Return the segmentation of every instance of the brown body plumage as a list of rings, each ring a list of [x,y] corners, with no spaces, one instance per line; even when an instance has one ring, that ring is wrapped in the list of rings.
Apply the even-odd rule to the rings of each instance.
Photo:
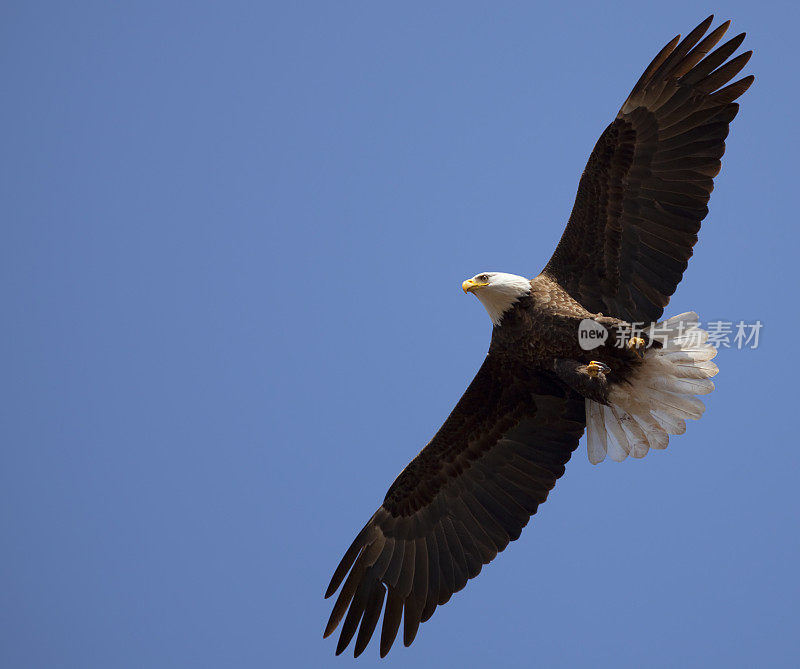
[[[618,330],[632,324],[657,321],[687,267],[720,163],[729,126],[739,107],[734,101],[752,84],[752,75],[726,86],[748,61],[750,51],[728,61],[745,36],[739,35],[709,54],[729,26],[726,22],[703,38],[714,17],[710,17],[684,39],[675,38],[654,58],[593,150],[580,182],[574,209],[556,251],[542,273],[530,282],[529,294],[521,296],[494,327],[489,352],[476,377],[436,435],[393,482],[381,506],[354,540],[334,573],[326,598],[341,588],[324,635],[329,635],[344,618],[337,654],[356,636],[355,655],[362,653],[385,610],[380,639],[380,655],[389,652],[404,617],[404,644],[412,643],[419,625],[515,539],[560,477],[585,428],[587,399],[606,404],[610,388],[634,377],[643,360],[631,348],[615,346]],[[610,330],[606,345],[588,353],[578,345],[578,323],[589,317]],[[612,370],[608,376],[587,374],[589,359],[605,362]]]

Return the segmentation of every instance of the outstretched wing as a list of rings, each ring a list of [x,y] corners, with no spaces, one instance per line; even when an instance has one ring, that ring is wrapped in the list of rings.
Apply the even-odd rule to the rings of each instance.
[[[586,425],[583,399],[565,395],[565,391],[542,375],[517,378],[501,368],[500,362],[491,352],[471,384],[437,434],[393,482],[382,505],[358,535],[336,569],[325,597],[329,597],[344,583],[324,633],[327,638],[346,614],[336,653],[342,653],[358,630],[355,648],[356,657],[364,650],[376,627],[386,599],[380,645],[381,657],[388,653],[397,634],[404,611],[404,645],[412,643],[419,625],[459,590],[512,541],[516,538],[559,479]]]
[[[686,270],[713,186],[713,177],[719,173],[729,127],[739,108],[734,102],[753,83],[752,75],[725,86],[747,63],[752,51],[727,60],[744,40],[744,32],[709,54],[728,29],[728,21],[703,38],[714,17],[705,20],[681,42],[679,36],[666,45],[646,69],[616,117],[597,142],[581,179],[572,214],[555,252],[543,272],[551,276],[587,309],[633,322],[650,322],[658,320]]]

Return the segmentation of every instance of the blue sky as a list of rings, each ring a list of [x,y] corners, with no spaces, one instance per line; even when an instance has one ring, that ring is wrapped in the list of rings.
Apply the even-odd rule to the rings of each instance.
[[[667,313],[696,309],[703,320],[763,321],[759,349],[721,351],[720,374],[705,416],[665,451],[638,461],[590,466],[582,444],[552,495],[520,539],[423,626],[411,649],[398,644],[382,666],[631,667],[791,665],[797,661],[798,548],[797,317],[797,5],[790,3],[574,3],[546,8],[535,3],[14,3],[0,9],[3,143],[0,189],[4,221],[0,288],[4,313],[0,488],[0,664],[6,667],[318,667],[333,662],[335,641],[320,638],[332,602],[321,599],[332,570],[397,473],[435,432],[478,368],[488,345],[490,323],[480,304],[460,291],[461,280],[485,269],[536,275],[561,235],[587,155],[651,57],[675,33],[686,32],[712,11],[747,32],[756,84],[744,97],[693,261]],[[375,640],[361,658],[337,658],[339,666],[378,664]]]

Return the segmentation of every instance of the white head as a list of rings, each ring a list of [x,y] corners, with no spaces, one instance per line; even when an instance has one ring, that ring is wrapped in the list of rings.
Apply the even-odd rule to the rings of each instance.
[[[524,295],[529,294],[531,286],[530,280],[520,276],[501,272],[484,272],[462,283],[462,288],[465,292],[471,292],[479,299],[486,309],[494,325],[499,325],[505,312],[509,309]]]

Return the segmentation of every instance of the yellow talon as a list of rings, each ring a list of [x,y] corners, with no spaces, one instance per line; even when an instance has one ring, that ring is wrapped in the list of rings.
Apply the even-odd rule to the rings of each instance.
[[[592,377],[596,377],[600,371],[607,373],[610,371],[610,367],[604,363],[597,361],[592,360],[587,366],[587,373]]]
[[[640,350],[645,348],[646,344],[643,338],[639,337],[631,337],[627,343],[627,347],[633,350],[639,357],[643,357],[644,353]]]

